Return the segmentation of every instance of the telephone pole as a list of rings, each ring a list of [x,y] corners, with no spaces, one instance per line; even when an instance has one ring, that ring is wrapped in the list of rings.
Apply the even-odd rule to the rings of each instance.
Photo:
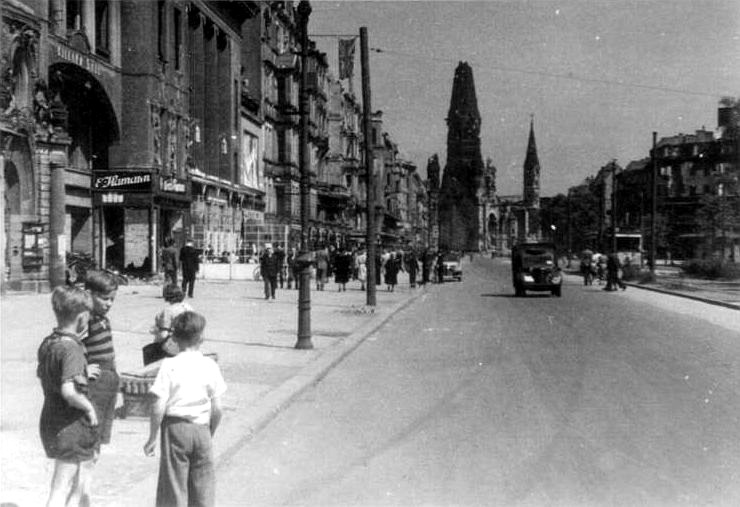
[[[656,251],[656,239],[657,203],[657,153],[656,149],[657,141],[657,132],[652,132],[652,145],[651,156],[652,160],[651,169],[651,224],[650,228],[651,234],[651,238],[649,260],[649,265],[650,271],[653,276],[655,275]]]
[[[366,221],[366,243],[367,249],[366,270],[367,274],[366,287],[366,305],[371,306],[376,306],[376,266],[375,262],[376,252],[376,206],[375,185],[373,169],[373,150],[371,144],[371,95],[369,65],[368,35],[367,27],[360,27],[361,55],[361,65],[363,108],[363,124],[364,152],[366,179],[366,210],[367,214]]]

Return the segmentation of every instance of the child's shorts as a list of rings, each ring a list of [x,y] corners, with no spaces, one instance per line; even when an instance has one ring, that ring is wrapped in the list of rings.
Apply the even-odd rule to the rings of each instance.
[[[119,384],[120,380],[116,371],[102,368],[99,377],[89,383],[89,390],[88,395],[96,411],[99,422],[99,430],[102,444],[109,444],[111,437],[112,425],[115,414],[115,406],[116,400],[119,390]]]
[[[49,458],[75,462],[87,461],[95,458],[99,452],[100,440],[97,428],[90,425],[84,418],[80,418],[61,428],[41,428],[41,438],[46,454]]]

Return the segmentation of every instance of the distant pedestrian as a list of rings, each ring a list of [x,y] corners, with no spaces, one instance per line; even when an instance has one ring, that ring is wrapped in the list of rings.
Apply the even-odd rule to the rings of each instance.
[[[264,252],[260,258],[260,273],[264,282],[264,291],[265,299],[275,299],[275,293],[277,284],[277,280],[279,268],[279,263],[277,255],[273,251],[272,243],[266,243]]]
[[[355,261],[357,274],[357,277],[361,284],[361,290],[366,290],[367,274],[367,254],[365,250],[361,250],[356,257]]]
[[[614,291],[618,290],[617,287],[621,288],[622,290],[626,290],[626,286],[620,277],[621,264],[617,254],[612,252],[607,258],[607,284],[604,290],[609,291]]]
[[[592,285],[593,281],[593,269],[591,255],[584,255],[581,260],[580,266],[580,270],[583,277],[583,282],[584,286]]]
[[[172,338],[172,323],[175,317],[186,311],[193,311],[193,309],[188,303],[184,302],[184,293],[178,285],[169,285],[165,287],[165,299],[166,305],[155,317],[154,325],[150,331],[154,337],[154,341],[143,348],[143,361],[145,366],[166,357],[172,357],[180,351]]]
[[[115,278],[110,273],[99,271],[87,272],[85,287],[91,295],[93,304],[87,335],[82,341],[85,348],[86,358],[89,365],[96,365],[99,371],[97,376],[89,382],[89,396],[95,408],[99,422],[99,430],[102,445],[110,443],[113,422],[117,404],[122,405],[122,397],[119,390],[120,379],[118,374],[111,325],[107,315],[117,296],[118,284]]]
[[[422,269],[422,282],[421,280],[422,285],[426,285],[429,281],[429,274],[430,270],[431,258],[430,253],[428,249],[424,249],[421,259]]]
[[[405,255],[405,259],[406,269],[408,273],[410,286],[412,288],[416,288],[416,282],[418,267],[418,261],[415,253],[413,250],[409,250]]]
[[[163,289],[168,285],[178,283],[178,259],[177,261],[178,252],[174,245],[174,240],[168,237],[164,241],[164,248],[161,253],[162,261],[162,266],[164,273],[164,282]]]
[[[295,288],[298,289],[298,282],[296,270],[296,265],[297,255],[296,248],[292,247],[286,258],[287,270],[287,288],[292,289],[293,282],[295,282]]]
[[[194,286],[196,275],[199,270],[200,259],[199,258],[198,251],[194,248],[192,240],[188,239],[183,247],[181,248],[179,258],[181,266],[183,278],[182,283],[182,291],[188,294],[189,299],[193,297]]]
[[[88,326],[88,321],[93,304],[90,294],[76,287],[63,286],[55,289],[52,295],[52,306],[58,324],[52,334],[44,339],[38,350],[37,374],[42,386],[44,397],[39,426],[41,440],[47,457],[54,460],[54,468],[47,506],[90,505],[92,472],[99,453],[98,415],[87,394],[88,386],[88,370],[81,338]]]
[[[396,258],[396,254],[392,252],[389,257],[384,266],[385,272],[385,282],[387,286],[387,291],[394,292],[395,285],[397,284],[397,276],[400,269],[400,261]]]
[[[335,282],[339,285],[338,290],[341,291],[346,291],[346,284],[351,277],[353,260],[351,254],[343,248],[339,248],[335,256]]]
[[[156,498],[156,506],[215,506],[215,477],[212,439],[222,419],[221,398],[227,389],[218,364],[200,352],[206,320],[199,313],[186,312],[176,317],[173,322],[173,337],[180,350],[176,356],[164,359],[149,393],[152,399],[150,417],[150,433],[143,450],[148,457],[154,455],[158,434],[161,430],[160,460]]]
[[[329,256],[328,252],[326,248],[322,248],[316,252],[315,258],[316,264],[316,276],[317,290],[323,291],[325,286],[328,274],[329,266]]]
[[[436,258],[436,266],[435,266],[437,278],[437,283],[444,283],[444,274],[445,270],[444,261],[444,256],[441,251]]]
[[[286,258],[286,253],[280,245],[277,245],[275,251],[275,255],[277,259],[278,267],[277,279],[279,287],[282,289],[284,288],[284,283],[286,276],[286,268],[285,264]]]
[[[376,287],[381,285],[382,281],[382,276],[383,262],[382,255],[376,251],[375,256],[375,283]]]

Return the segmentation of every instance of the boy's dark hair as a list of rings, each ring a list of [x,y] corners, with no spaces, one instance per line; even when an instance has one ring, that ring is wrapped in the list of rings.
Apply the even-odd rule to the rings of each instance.
[[[170,284],[165,286],[163,296],[166,302],[173,303],[178,303],[183,301],[185,295],[182,289],[178,285],[174,284]]]
[[[85,280],[85,289],[86,289],[92,292],[104,294],[114,291],[118,289],[118,282],[113,275],[104,271],[94,270],[87,272]]]
[[[174,318],[171,325],[173,338],[176,342],[187,346],[191,346],[196,344],[200,341],[206,324],[206,320],[203,316],[196,312],[191,311],[187,311],[180,314]]]
[[[93,308],[93,303],[91,295],[86,291],[76,287],[70,286],[60,286],[55,288],[52,294],[52,307],[59,324],[66,324],[73,321],[78,315],[84,312],[91,312]]]

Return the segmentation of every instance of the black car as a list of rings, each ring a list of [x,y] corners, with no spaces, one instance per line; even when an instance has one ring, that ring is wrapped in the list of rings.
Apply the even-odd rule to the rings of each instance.
[[[562,273],[557,264],[555,245],[551,243],[522,243],[514,247],[512,251],[512,280],[516,296],[524,296],[527,290],[534,291],[549,291],[553,296],[561,297]]]

